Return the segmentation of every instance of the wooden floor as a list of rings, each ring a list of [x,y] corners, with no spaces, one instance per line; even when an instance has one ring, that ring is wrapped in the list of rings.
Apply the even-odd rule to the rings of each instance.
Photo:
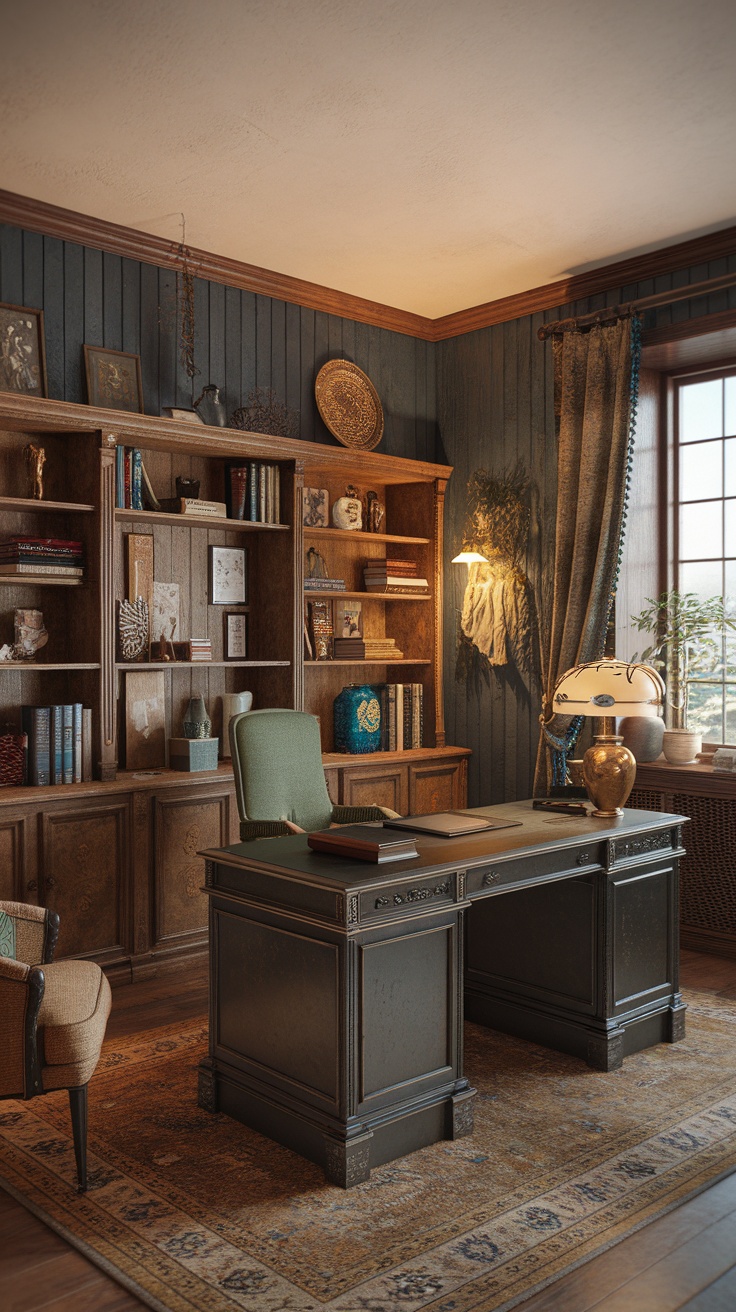
[[[733,1312],[736,1308],[736,1172],[667,1216],[653,1223],[521,1305],[517,1312],[691,1312]],[[0,1189],[0,1310],[4,1312],[131,1312],[145,1306],[102,1273]],[[204,1014],[206,1010],[206,972],[203,964],[168,972],[153,980],[117,988],[107,1033],[113,1037]],[[682,982],[736,1000],[736,962],[683,951]]]

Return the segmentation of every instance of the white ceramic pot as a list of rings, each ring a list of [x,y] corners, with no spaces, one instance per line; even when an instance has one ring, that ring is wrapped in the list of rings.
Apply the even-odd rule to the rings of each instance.
[[[229,724],[232,717],[242,712],[250,711],[253,701],[253,694],[248,691],[235,694],[223,694],[222,699],[222,719],[221,754],[222,758],[230,758],[231,754],[229,734]]]
[[[694,763],[696,756],[702,749],[702,736],[701,732],[684,729],[669,729],[664,731],[663,740],[663,749],[666,760],[672,765],[685,765]]]

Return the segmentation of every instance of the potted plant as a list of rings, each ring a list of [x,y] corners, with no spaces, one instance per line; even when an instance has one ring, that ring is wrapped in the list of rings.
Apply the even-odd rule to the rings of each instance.
[[[714,596],[704,600],[692,593],[681,593],[674,589],[663,592],[657,599],[647,598],[648,606],[630,620],[639,631],[651,633],[656,641],[635,658],[664,670],[667,693],[666,724],[663,746],[666,759],[674,764],[692,763],[701,746],[701,733],[687,728],[689,681],[695,673],[713,670],[721,658],[721,634],[723,629],[736,630],[736,619],[726,616],[722,597]]]

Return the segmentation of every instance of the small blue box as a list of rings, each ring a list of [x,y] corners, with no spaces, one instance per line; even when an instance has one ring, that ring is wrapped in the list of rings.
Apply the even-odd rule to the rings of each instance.
[[[201,739],[173,738],[169,739],[169,761],[171,769],[192,772],[218,770],[218,753],[219,739],[210,737]]]

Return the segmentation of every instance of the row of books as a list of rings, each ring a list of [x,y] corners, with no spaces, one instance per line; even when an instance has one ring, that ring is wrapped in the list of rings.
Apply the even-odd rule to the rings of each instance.
[[[242,464],[226,463],[226,501],[228,517],[251,522],[270,523],[280,523],[280,467],[276,464],[253,460]]]
[[[335,637],[333,641],[333,658],[347,660],[363,660],[394,661],[404,659],[404,652],[398,648],[394,639],[389,637],[377,639],[358,637],[347,638]]]
[[[363,571],[365,587],[368,592],[393,593],[410,593],[414,595],[429,595],[428,579],[418,577],[418,566],[416,562],[383,558],[367,560]]]
[[[43,706],[21,706],[21,728],[27,739],[26,766],[24,772],[24,783],[34,786],[78,783],[92,781],[92,711],[80,703]]]
[[[83,573],[83,546],[82,541],[18,536],[8,539],[0,545],[0,575],[29,575],[81,577]]]
[[[144,510],[142,509],[161,510],[161,505],[154,493],[142,459],[142,455],[140,449],[117,446],[116,451],[116,507],[123,509]]]
[[[423,686],[420,682],[408,684],[387,684],[375,685],[381,704],[381,751],[401,751],[421,748],[423,744]]]

